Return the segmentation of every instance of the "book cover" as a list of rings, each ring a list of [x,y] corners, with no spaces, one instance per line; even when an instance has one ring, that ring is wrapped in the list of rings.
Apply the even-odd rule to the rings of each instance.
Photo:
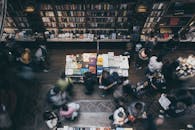
[[[65,74],[68,75],[73,75],[73,69],[70,69],[66,68],[65,70]]]
[[[82,75],[86,72],[90,71],[89,70],[88,68],[81,68],[80,71]]]
[[[102,55],[98,55],[97,62],[97,66],[103,66],[103,56]]]
[[[97,74],[98,76],[102,74],[103,68],[104,67],[97,66]]]
[[[129,69],[129,65],[128,58],[127,56],[120,56],[120,60],[119,64],[120,62],[119,66],[120,68],[125,69]]]
[[[89,66],[96,66],[97,59],[94,57],[89,57]]]
[[[103,61],[103,67],[109,67],[108,60],[108,54],[104,54],[102,55]]]

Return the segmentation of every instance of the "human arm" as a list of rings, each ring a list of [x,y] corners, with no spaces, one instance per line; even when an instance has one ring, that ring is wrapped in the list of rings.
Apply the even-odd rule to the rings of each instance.
[[[106,86],[102,89],[106,90],[112,87],[117,84],[117,81],[116,81],[112,83],[107,86]]]

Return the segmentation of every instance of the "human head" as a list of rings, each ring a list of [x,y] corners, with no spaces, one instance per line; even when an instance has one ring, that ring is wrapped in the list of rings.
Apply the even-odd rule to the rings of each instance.
[[[147,47],[144,52],[146,56],[147,55],[148,56],[150,52],[150,51]]]
[[[119,80],[120,77],[119,76],[117,72],[114,72],[113,71],[112,76],[114,80]]]
[[[143,105],[139,102],[138,101],[135,105],[135,107],[137,111],[141,111],[143,107]]]
[[[60,92],[60,88],[58,87],[54,87],[53,90],[55,94],[58,94]]]
[[[62,106],[62,108],[64,111],[68,111],[68,106],[66,104]]]
[[[102,75],[103,78],[108,78],[109,76],[109,72],[105,70],[103,70]]]
[[[161,62],[163,58],[162,55],[160,55],[157,57],[157,61],[160,62]]]
[[[118,114],[118,117],[122,118],[124,115],[122,111],[121,110]]]

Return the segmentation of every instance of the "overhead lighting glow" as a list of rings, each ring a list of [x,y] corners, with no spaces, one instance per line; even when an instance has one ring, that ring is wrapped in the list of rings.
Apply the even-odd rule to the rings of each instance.
[[[137,12],[142,13],[148,12],[147,11],[147,7],[144,5],[139,5],[137,9]]]
[[[25,10],[25,12],[30,13],[34,12],[35,10],[34,6],[30,5],[32,6],[27,6]]]

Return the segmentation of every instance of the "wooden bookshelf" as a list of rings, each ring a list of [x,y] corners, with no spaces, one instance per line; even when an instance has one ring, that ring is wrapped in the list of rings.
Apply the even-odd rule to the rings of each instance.
[[[89,33],[94,34],[96,38],[97,37],[101,35],[110,35],[113,33],[119,33],[123,35],[128,35],[129,31],[129,17],[128,13],[129,13],[131,7],[131,3],[129,2],[121,3],[123,2],[111,2],[91,3],[87,3],[87,1],[86,1],[82,3],[76,2],[72,3],[66,2],[63,3],[53,2],[54,5],[42,3],[41,7],[40,8],[40,14],[45,27],[47,31],[52,31],[52,27],[54,29],[57,34],[56,33],[56,37],[59,33],[77,33],[82,34]]]

